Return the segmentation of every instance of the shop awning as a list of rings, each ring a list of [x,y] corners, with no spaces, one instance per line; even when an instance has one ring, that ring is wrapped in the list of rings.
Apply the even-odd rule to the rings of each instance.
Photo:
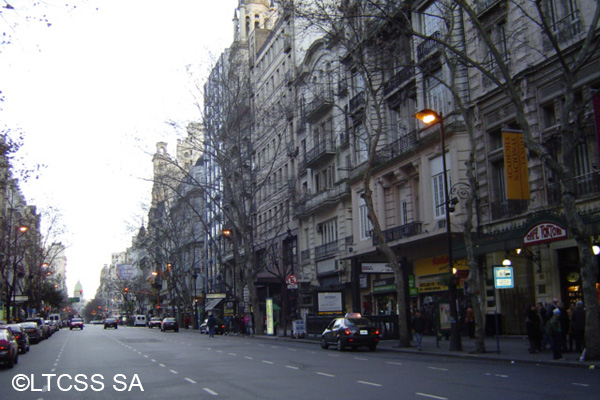
[[[205,310],[208,311],[212,310],[224,299],[219,298],[217,299],[208,299],[205,306]]]

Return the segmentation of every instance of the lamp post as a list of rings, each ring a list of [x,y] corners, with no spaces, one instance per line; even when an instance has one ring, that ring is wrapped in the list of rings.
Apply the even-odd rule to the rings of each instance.
[[[448,271],[451,276],[448,286],[449,294],[450,322],[451,326],[450,339],[450,351],[458,351],[462,350],[462,346],[458,321],[458,312],[456,299],[457,295],[456,283],[454,278],[453,257],[452,235],[450,214],[452,205],[449,195],[448,184],[448,175],[446,159],[444,124],[443,115],[429,109],[425,109],[416,113],[415,117],[426,124],[431,124],[438,123],[440,127],[440,140],[442,151],[442,163],[444,186],[444,199],[448,253]]]

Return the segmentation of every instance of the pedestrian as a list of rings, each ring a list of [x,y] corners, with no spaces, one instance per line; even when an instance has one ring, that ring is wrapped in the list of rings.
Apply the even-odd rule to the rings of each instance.
[[[209,330],[209,335],[210,337],[214,337],[215,329],[215,327],[217,323],[216,318],[212,315],[214,314],[210,314],[207,321],[207,326]]]
[[[560,318],[559,318],[561,326],[561,333],[562,337],[561,341],[562,351],[564,353],[568,352],[568,334],[570,330],[570,319],[566,308],[563,302],[560,302],[557,307],[560,311]]]
[[[535,353],[539,351],[541,344],[541,318],[536,307],[532,305],[527,307],[526,314],[526,329],[529,341],[529,353]]]
[[[571,320],[571,327],[573,339],[575,343],[575,349],[577,353],[581,353],[585,347],[584,334],[585,330],[586,318],[585,311],[582,301],[577,301],[575,309],[572,313]]]
[[[551,344],[553,352],[553,359],[558,360],[562,359],[562,336],[560,318],[561,310],[557,307],[553,309],[553,316],[547,321],[546,329],[551,339]]]
[[[416,310],[413,317],[412,322],[412,326],[413,332],[415,336],[418,351],[421,351],[422,343],[422,338],[425,328],[425,322],[423,318],[418,310]]]
[[[549,334],[546,328],[548,322],[552,316],[552,314],[548,314],[548,308],[544,306],[543,302],[537,302],[537,309],[541,319],[541,330],[542,338],[540,347],[540,351],[545,351],[550,344],[551,346],[551,339]]]
[[[465,312],[465,317],[464,322],[467,328],[468,334],[471,339],[475,338],[475,322],[474,311],[471,305],[469,304]]]

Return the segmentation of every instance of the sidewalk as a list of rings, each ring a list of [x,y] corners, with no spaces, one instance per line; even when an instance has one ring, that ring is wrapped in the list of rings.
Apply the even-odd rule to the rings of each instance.
[[[563,360],[553,360],[552,349],[532,354],[528,352],[528,341],[526,337],[518,336],[501,336],[498,340],[494,337],[485,337],[485,343],[486,353],[474,353],[475,349],[474,340],[462,336],[462,351],[449,351],[449,341],[440,339],[438,348],[434,336],[424,336],[422,342],[422,351],[418,351],[416,347],[404,348],[398,347],[398,340],[385,340],[380,342],[377,350],[392,351],[402,353],[471,359],[500,361],[510,363],[525,363],[541,365],[566,366],[593,369],[600,368],[600,361],[579,361],[580,353],[563,353]],[[288,336],[268,336],[253,336],[260,339],[304,342],[319,345],[319,337],[314,335],[301,339],[295,339]]]

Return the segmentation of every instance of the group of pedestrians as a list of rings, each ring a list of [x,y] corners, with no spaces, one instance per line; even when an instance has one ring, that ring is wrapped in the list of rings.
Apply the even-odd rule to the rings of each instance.
[[[528,306],[526,310],[526,328],[529,341],[529,352],[532,353],[543,351],[550,347],[553,352],[553,357],[555,360],[562,359],[562,353],[575,351],[581,353],[585,347],[584,341],[585,321],[585,312],[582,301],[578,301],[568,309],[565,308],[564,303],[557,301],[559,300],[554,298],[552,302],[546,305],[540,302],[535,305]]]

